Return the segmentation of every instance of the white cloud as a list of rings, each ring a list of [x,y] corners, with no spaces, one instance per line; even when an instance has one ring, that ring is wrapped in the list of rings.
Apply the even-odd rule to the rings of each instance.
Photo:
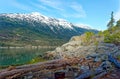
[[[58,10],[62,11],[63,9],[60,7],[62,3],[60,1],[56,0],[39,0],[43,5],[51,7]]]
[[[74,13],[75,17],[79,17],[78,18],[82,17],[86,17],[86,15],[85,11],[80,4],[76,3],[73,3],[70,7],[76,12]]]
[[[77,18],[86,17],[86,14],[81,4],[76,3],[75,1],[71,1],[67,2],[62,0],[39,0],[43,5],[47,6],[52,7],[54,11],[58,12],[59,14],[60,15],[66,18],[69,18],[67,17],[72,18]],[[72,12],[69,11],[72,10]]]
[[[115,19],[116,21],[120,19],[120,11],[119,11],[115,13]]]
[[[37,2],[33,1],[28,1],[28,3],[26,4],[20,3],[19,1],[15,0],[14,1],[12,4],[13,6],[17,7],[17,8],[28,12],[33,11],[33,12],[36,11],[42,12],[43,11],[47,13],[48,12],[49,12],[48,16],[56,17],[54,15],[54,13],[58,14],[58,16],[61,15],[59,16],[63,16],[58,18],[63,18],[61,17],[65,18],[82,18],[86,17],[86,13],[81,4],[80,4],[73,0],[72,1],[70,0],[71,1],[59,0],[37,0]]]
[[[31,5],[35,7],[33,8],[41,9],[46,11],[50,11],[49,10],[46,6],[41,5],[38,3],[36,3],[30,2]]]
[[[118,10],[115,14],[115,19],[116,21],[120,19],[120,0],[119,1],[119,6]]]

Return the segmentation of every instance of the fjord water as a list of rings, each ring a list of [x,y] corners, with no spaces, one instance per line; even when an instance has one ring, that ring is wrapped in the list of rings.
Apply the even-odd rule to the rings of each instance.
[[[29,62],[36,57],[40,56],[38,55],[42,55],[47,51],[54,50],[50,48],[46,48],[34,49],[30,49],[22,48],[20,49],[0,49],[0,66],[4,66],[17,65],[25,64]]]

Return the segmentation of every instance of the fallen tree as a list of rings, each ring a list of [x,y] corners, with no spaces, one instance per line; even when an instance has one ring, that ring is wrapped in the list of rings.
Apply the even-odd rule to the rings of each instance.
[[[64,67],[68,65],[73,65],[78,63],[79,62],[79,58],[72,58],[70,59],[63,59],[53,60],[45,62],[43,62],[31,65],[27,65],[15,67],[12,69],[6,69],[1,71],[0,74],[0,79],[5,79],[9,77],[9,79],[16,78],[29,72],[35,72],[40,71],[44,69],[53,69],[61,67]]]
[[[114,64],[117,68],[120,68],[120,62],[111,55],[108,55],[108,60]]]
[[[81,74],[80,73],[80,77],[79,75],[76,79],[91,79],[94,75],[94,77],[99,75],[100,74],[107,72],[101,68],[97,68],[95,71],[91,70],[88,71]],[[95,79],[96,79],[96,78],[95,77]]]

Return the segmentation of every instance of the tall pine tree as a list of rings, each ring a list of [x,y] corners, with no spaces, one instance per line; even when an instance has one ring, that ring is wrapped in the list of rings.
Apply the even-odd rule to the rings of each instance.
[[[115,22],[113,14],[113,10],[111,13],[111,18],[108,24],[107,25],[107,26],[109,29],[114,26],[114,22]]]

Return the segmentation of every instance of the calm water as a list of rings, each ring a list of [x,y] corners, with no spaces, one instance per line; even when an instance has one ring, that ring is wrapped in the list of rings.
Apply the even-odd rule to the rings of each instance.
[[[0,66],[6,66],[13,65],[24,64],[30,61],[34,58],[38,56],[39,55],[41,55],[45,52],[50,50],[54,50],[52,49],[48,49],[44,48],[40,49],[27,49],[21,48],[23,49],[0,49]]]

